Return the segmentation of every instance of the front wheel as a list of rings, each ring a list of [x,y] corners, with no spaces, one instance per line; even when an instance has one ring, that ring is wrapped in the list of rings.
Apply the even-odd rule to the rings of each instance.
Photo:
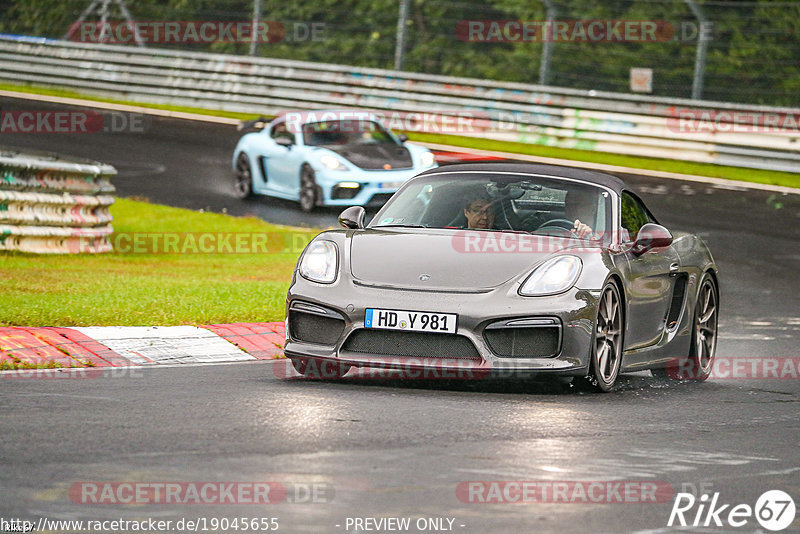
[[[304,165],[301,170],[300,183],[300,196],[299,201],[302,211],[307,213],[312,211],[317,206],[319,199],[319,190],[315,178],[315,174],[312,168],[308,165]]]
[[[624,327],[620,294],[616,284],[610,281],[605,285],[601,294],[593,335],[593,342],[589,368],[589,375],[584,378],[584,384],[590,389],[604,392],[608,392],[613,389],[621,367]]]

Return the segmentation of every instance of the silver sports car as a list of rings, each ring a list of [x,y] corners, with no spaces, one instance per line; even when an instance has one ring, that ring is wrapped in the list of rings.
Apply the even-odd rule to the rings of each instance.
[[[651,369],[653,374],[704,379],[711,373],[717,335],[719,292],[717,267],[705,243],[696,235],[667,231],[621,179],[600,172],[534,164],[468,164],[429,170],[408,181],[366,226],[364,208],[348,207],[338,218],[344,229],[324,231],[311,241],[299,259],[287,297],[286,355],[300,374],[341,376],[354,366],[400,369],[507,371],[573,376],[573,382],[606,392],[613,388],[619,373]]]

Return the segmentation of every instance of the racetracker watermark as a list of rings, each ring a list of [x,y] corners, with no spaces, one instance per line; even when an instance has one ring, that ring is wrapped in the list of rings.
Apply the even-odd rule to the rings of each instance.
[[[112,111],[102,112],[93,111],[51,110],[20,110],[4,111],[0,110],[0,134],[86,134],[109,133],[145,133],[147,125],[146,115],[139,113],[117,112]]]
[[[667,117],[667,126],[670,131],[683,134],[688,133],[738,133],[742,134],[763,133],[774,133],[796,135],[800,132],[800,114],[795,113],[732,111],[700,109],[696,110],[681,110],[676,112],[676,116]]]
[[[581,240],[583,246],[576,247],[576,237],[571,235],[571,231],[563,228],[564,236],[542,236],[501,232],[491,232],[472,230],[457,231],[451,239],[451,246],[457,252],[462,253],[517,254],[554,253],[560,251],[569,246],[571,252],[599,252],[599,248],[604,242],[608,242],[613,236],[609,233],[602,233],[592,234]],[[557,230],[563,230],[559,226]]]
[[[23,379],[46,380],[74,380],[108,378],[143,378],[145,374],[141,367],[130,366],[128,367],[64,367],[29,369],[5,370],[0,373],[0,379]]]
[[[687,358],[676,358],[670,361],[666,368],[668,374],[672,379],[687,380],[729,380],[742,379],[751,380],[800,379],[800,357],[724,357],[716,356],[712,361],[710,374],[705,373],[695,360]]]
[[[72,23],[68,31],[69,38],[74,41],[89,43],[130,44],[134,43],[161,44],[200,44],[224,42],[241,43],[320,42],[324,39],[325,23],[317,22],[293,22],[285,24],[278,21],[180,21],[116,21],[94,22],[84,21]]]
[[[332,502],[335,494],[333,486],[327,483],[291,483],[275,481],[246,482],[240,481],[174,481],[170,482],[112,481],[85,481],[72,484],[69,489],[69,496],[73,503],[85,505],[253,505],[291,503],[296,504],[323,504]]]
[[[707,38],[711,32],[711,26],[707,23],[700,25],[688,22],[674,23],[663,20],[616,20],[460,20],[456,27],[456,36],[459,40],[467,42],[489,42],[493,43],[510,42],[581,42],[590,43],[613,42],[632,42],[639,43],[695,40],[702,31]]]
[[[307,359],[302,369],[307,378],[326,380],[348,379],[385,380],[476,380],[494,376],[513,376],[519,372],[511,368],[504,370],[500,368],[491,369],[481,366],[478,362],[466,359],[455,359],[448,360],[438,357],[421,358],[409,357],[389,357],[385,358],[365,358],[359,359],[360,366],[351,366],[345,378],[341,373],[341,364],[330,360]],[[280,379],[297,378],[299,374],[290,359],[276,361],[273,365],[273,374]]]
[[[112,234],[109,238],[113,251],[122,254],[294,254],[300,254],[313,237],[312,234],[289,232],[156,232],[149,233],[140,232],[121,232]],[[80,239],[79,252],[91,251],[94,245],[93,238],[88,237]]]
[[[323,131],[333,133],[357,134],[371,131],[373,123],[377,121],[389,130],[399,130],[411,132],[466,134],[480,133],[497,126],[496,121],[492,121],[487,112],[478,110],[437,110],[409,112],[372,110],[343,110],[341,111],[290,111],[279,113],[285,120],[287,131],[294,133],[302,133],[304,124],[324,123]]]
[[[619,481],[546,481],[500,480],[498,481],[463,481],[456,486],[456,496],[460,502],[471,504],[525,504],[548,503],[588,504],[646,504],[670,502],[675,492],[669,483],[662,481],[623,480]]]

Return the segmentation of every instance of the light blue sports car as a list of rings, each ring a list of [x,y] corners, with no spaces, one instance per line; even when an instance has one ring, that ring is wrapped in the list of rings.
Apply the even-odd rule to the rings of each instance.
[[[268,123],[262,119],[243,124],[244,128],[263,125],[260,131],[245,134],[238,143],[233,155],[234,187],[236,196],[242,198],[260,194],[298,201],[302,210],[308,212],[319,206],[349,206],[383,202],[389,198],[404,182],[423,171],[437,166],[433,153],[424,147],[410,143],[404,134],[396,135],[383,126],[377,116],[369,112],[353,110],[287,112]]]

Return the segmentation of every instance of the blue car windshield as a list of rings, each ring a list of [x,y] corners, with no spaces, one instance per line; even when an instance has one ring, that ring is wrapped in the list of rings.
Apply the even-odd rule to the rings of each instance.
[[[562,236],[575,236],[576,220],[590,229],[580,231],[580,237],[603,239],[609,237],[612,226],[612,212],[611,193],[595,184],[542,177],[483,173],[460,173],[451,175],[435,175],[415,179],[397,192],[371,222],[370,227],[406,226],[413,227],[467,229],[520,232]]]
[[[394,139],[379,123],[369,120],[356,120],[333,120],[307,123],[302,126],[304,144],[310,146],[342,145],[389,143],[396,144]]]

